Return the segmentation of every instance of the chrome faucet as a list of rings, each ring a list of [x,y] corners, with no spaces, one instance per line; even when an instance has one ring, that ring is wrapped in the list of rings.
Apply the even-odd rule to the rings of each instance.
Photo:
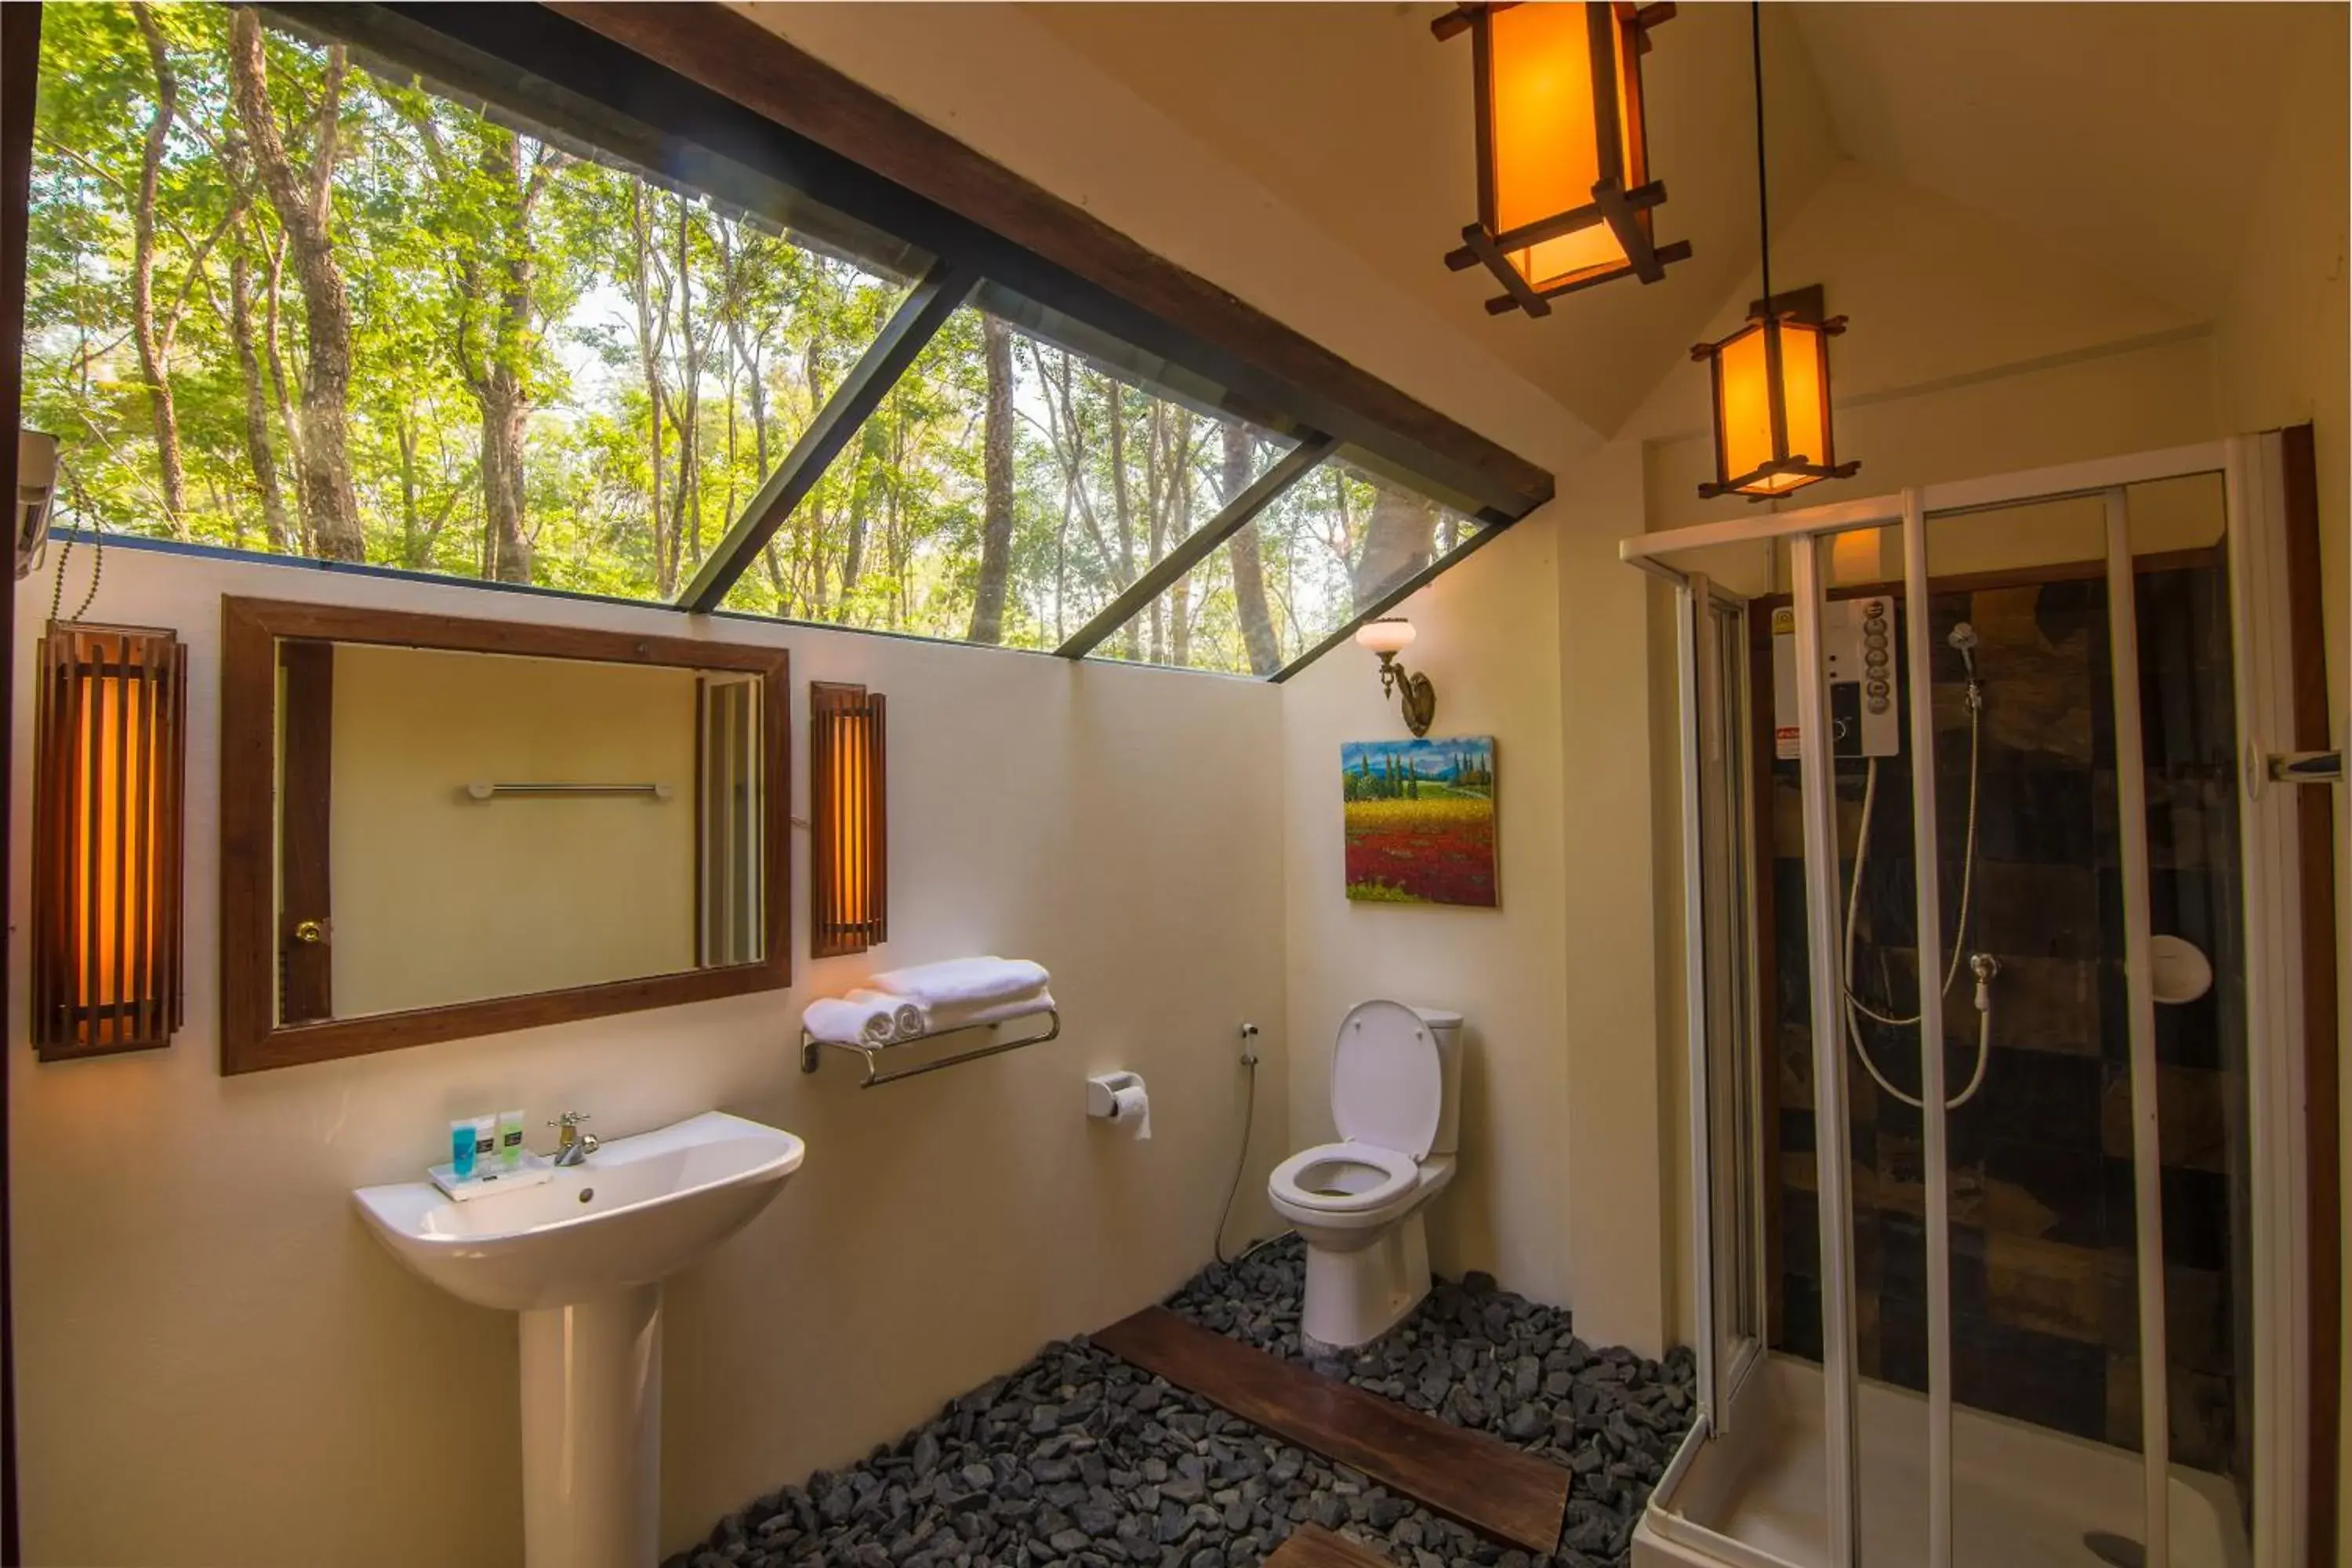
[[[601,1146],[601,1141],[596,1135],[580,1131],[578,1124],[591,1119],[587,1112],[565,1111],[558,1119],[547,1124],[559,1129],[559,1146],[552,1162],[557,1168],[580,1165]]]

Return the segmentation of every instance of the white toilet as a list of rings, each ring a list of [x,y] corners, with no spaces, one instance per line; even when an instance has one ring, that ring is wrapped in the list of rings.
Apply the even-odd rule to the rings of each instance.
[[[1423,1299],[1432,1285],[1423,1208],[1453,1177],[1458,1142],[1461,1015],[1376,999],[1358,1005],[1342,1021],[1333,1052],[1330,1104],[1342,1142],[1308,1148],[1274,1169],[1267,1184],[1272,1205],[1299,1234],[1307,1247],[1302,1330],[1307,1338],[1337,1348],[1362,1345],[1393,1327]]]

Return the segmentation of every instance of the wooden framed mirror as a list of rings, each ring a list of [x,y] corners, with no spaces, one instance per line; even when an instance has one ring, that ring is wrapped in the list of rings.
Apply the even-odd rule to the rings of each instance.
[[[221,788],[222,1072],[237,1073],[782,987],[790,984],[789,655],[778,647],[230,596],[224,599]]]

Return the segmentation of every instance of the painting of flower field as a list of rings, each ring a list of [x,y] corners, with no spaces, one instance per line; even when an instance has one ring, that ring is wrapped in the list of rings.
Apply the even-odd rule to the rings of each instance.
[[[1347,895],[1352,900],[1497,907],[1495,745],[1491,737],[1347,742],[1342,747]]]

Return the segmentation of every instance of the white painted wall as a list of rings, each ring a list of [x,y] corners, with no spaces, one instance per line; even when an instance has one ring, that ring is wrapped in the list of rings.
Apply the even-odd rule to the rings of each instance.
[[[1558,663],[1526,655],[1554,641],[1558,614],[1553,527],[1540,516],[1514,528],[1408,602],[1421,640],[1402,658],[1435,684],[1438,710],[1430,735],[1496,737],[1497,909],[1350,902],[1346,897],[1339,763],[1341,742],[1407,735],[1394,702],[1382,698],[1373,656],[1349,647],[1334,652],[1284,686],[1283,786],[1288,919],[1291,1139],[1297,1148],[1333,1139],[1328,1076],[1335,1032],[1350,1006],[1375,996],[1463,1012],[1465,1047],[1458,1173],[1432,1213],[1433,1265],[1446,1275],[1484,1268],[1519,1289],[1554,1300],[1566,1299],[1563,1126],[1567,1112],[1566,1020],[1557,971],[1569,895],[1562,880]]]
[[[398,1268],[352,1214],[350,1187],[412,1178],[442,1150],[450,1117],[508,1106],[591,1110],[602,1133],[625,1134],[716,1106],[787,1127],[808,1140],[808,1164],[765,1216],[672,1286],[668,1310],[665,1542],[676,1547],[758,1492],[855,1457],[1055,1338],[1097,1327],[1167,1291],[1205,1259],[1242,1130],[1237,1024],[1264,1026],[1258,1127],[1234,1233],[1264,1232],[1264,1173],[1285,1151],[1282,800],[1255,761],[1277,752],[1281,695],[1259,683],[738,622],[690,626],[674,614],[125,550],[110,551],[97,615],[176,628],[190,646],[188,1025],[167,1051],[40,1067],[11,1019],[13,1223],[26,1561],[46,1564],[510,1565],[520,1555],[515,1331],[506,1316],[460,1304]],[[231,592],[767,642],[791,648],[797,741],[810,679],[863,681],[892,698],[893,941],[863,958],[797,963],[794,990],[226,1079],[216,1071],[218,598]],[[1067,1021],[1061,1041],[866,1093],[840,1068],[803,1079],[793,1056],[797,1005],[879,967],[981,951],[1031,955],[1050,966]],[[1082,1078],[1116,1066],[1143,1072],[1154,1094],[1154,1140],[1135,1144],[1084,1120]],[[27,672],[47,584],[22,589],[17,669]],[[20,680],[14,748],[20,780],[31,733],[30,687]],[[29,791],[17,791],[16,865],[28,865]],[[804,922],[806,853],[796,834],[794,921]]]

